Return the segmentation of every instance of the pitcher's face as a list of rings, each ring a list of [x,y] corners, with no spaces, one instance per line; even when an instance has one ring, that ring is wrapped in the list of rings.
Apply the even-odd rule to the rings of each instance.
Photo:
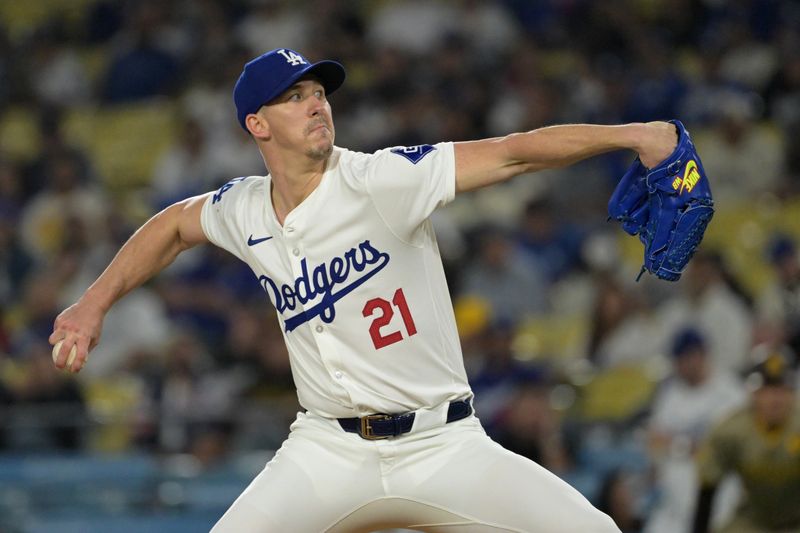
[[[302,153],[311,158],[321,160],[327,158],[332,152],[335,135],[330,104],[327,100],[324,88],[314,77],[303,78],[258,111],[266,119],[271,139],[280,147],[287,150]]]

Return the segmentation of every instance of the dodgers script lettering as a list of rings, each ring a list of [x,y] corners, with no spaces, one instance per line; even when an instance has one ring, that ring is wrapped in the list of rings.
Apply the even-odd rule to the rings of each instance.
[[[310,270],[306,258],[301,261],[301,275],[291,284],[277,285],[274,280],[265,275],[259,276],[259,282],[271,298],[278,312],[284,316],[285,330],[289,332],[319,315],[324,323],[331,323],[335,317],[335,303],[379,272],[387,265],[390,259],[389,254],[381,251],[372,246],[369,240],[365,240],[356,247],[352,248],[339,257],[335,257],[328,263],[322,263]],[[286,318],[286,313],[319,297],[323,297],[312,306],[297,314]]]

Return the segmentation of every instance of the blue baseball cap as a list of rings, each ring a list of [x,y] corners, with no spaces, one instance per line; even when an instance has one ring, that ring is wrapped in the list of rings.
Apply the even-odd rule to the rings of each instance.
[[[706,341],[701,332],[694,328],[690,327],[686,327],[675,335],[673,339],[671,352],[674,358],[678,358],[689,353],[690,350],[699,349],[704,349],[706,346]]]
[[[248,114],[254,113],[263,105],[271,101],[295,83],[298,79],[307,74],[313,74],[319,79],[327,94],[332,93],[341,86],[345,79],[345,68],[336,61],[327,60],[311,63],[299,53],[289,49],[274,49],[248,62],[245,66],[234,87],[233,96],[239,122],[242,128],[247,131],[245,120]]]

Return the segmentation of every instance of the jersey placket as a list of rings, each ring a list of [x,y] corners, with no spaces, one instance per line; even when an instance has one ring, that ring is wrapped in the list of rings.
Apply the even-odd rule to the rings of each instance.
[[[335,341],[329,332],[329,325],[322,320],[320,315],[308,321],[305,325],[316,343],[318,353],[323,366],[327,372],[331,382],[329,393],[336,397],[342,404],[353,405],[348,378],[337,349]],[[290,213],[286,218],[283,229],[284,244],[291,266],[294,279],[297,279],[303,275],[302,266],[302,260],[306,259],[309,272],[317,265],[311,259],[306,257],[303,236],[305,232],[299,229],[305,227],[302,214],[308,206],[304,205]],[[313,302],[308,302],[309,307],[313,306]],[[301,304],[304,311],[306,306]]]

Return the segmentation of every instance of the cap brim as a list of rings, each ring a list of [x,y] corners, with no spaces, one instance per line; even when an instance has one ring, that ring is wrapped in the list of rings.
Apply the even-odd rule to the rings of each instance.
[[[345,69],[340,63],[330,60],[324,60],[310,65],[306,68],[299,71],[287,80],[274,97],[269,101],[264,103],[266,104],[272,101],[302,78],[309,75],[315,76],[324,87],[326,94],[330,94],[337,90],[343,83],[346,77]]]

